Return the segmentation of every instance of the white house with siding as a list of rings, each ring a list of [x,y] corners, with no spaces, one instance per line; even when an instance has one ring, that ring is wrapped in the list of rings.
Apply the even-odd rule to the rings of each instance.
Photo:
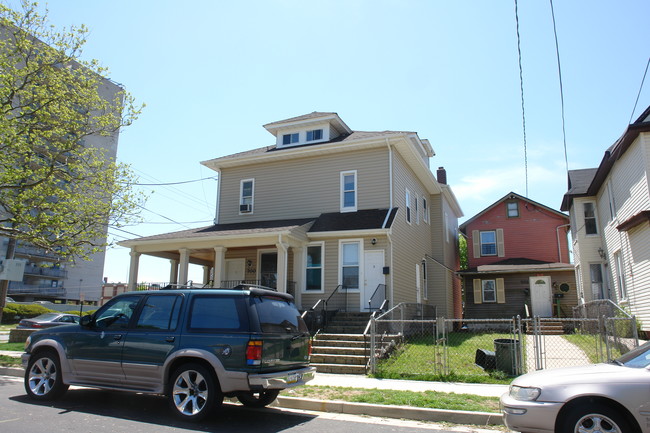
[[[606,152],[598,168],[592,169],[574,170],[569,172],[569,188],[563,199],[562,210],[570,212],[575,267],[579,298],[583,302],[599,299],[609,299],[626,308],[640,320],[644,331],[650,331],[650,182],[648,174],[650,170],[650,106],[636,121],[628,126],[625,132]]]
[[[437,169],[437,178],[431,171],[428,160],[435,155],[428,140],[420,138],[417,133],[396,131],[368,132],[354,131],[335,113],[314,112],[310,114],[263,125],[274,138],[268,146],[201,162],[219,174],[215,223],[207,227],[146,237],[120,242],[131,249],[130,288],[136,287],[139,256],[145,254],[171,260],[170,271],[159,280],[182,284],[186,282],[189,263],[204,266],[204,283],[226,288],[243,281],[259,283],[292,293],[301,308],[306,309],[335,292],[342,293],[349,311],[369,311],[385,298],[391,306],[403,301],[435,305],[442,316],[459,318],[461,304],[460,283],[455,274],[458,262],[457,221],[463,213],[447,181],[444,168]]]

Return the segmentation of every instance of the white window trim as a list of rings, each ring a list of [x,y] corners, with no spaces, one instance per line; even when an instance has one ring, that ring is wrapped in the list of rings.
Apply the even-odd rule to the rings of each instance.
[[[405,190],[405,204],[406,208],[405,215],[406,221],[408,224],[412,224],[412,210],[410,200],[411,202],[411,195],[410,191],[407,187]]]
[[[422,278],[423,298],[424,300],[428,300],[428,282],[427,263],[426,259],[423,259],[421,268]]]
[[[359,238],[360,239],[340,239],[338,247],[338,285],[342,287],[343,281],[342,283],[343,275],[342,277],[343,257],[343,244],[359,243],[359,255],[358,259],[359,275],[359,289],[350,289],[346,291],[349,293],[360,293],[361,291],[364,279],[364,265],[363,261],[364,253],[364,244],[363,239]]]
[[[429,215],[428,202],[426,198],[427,197],[422,197],[423,203],[423,219],[425,223],[429,224]]]
[[[592,201],[587,201],[582,203],[582,216],[584,231],[585,236],[589,237],[593,237],[600,236],[601,228],[600,230],[599,223],[598,214],[598,210],[596,202]],[[595,224],[596,229],[596,233],[587,234],[586,227],[585,204],[592,204],[594,213],[594,217],[593,217]]]
[[[620,249],[614,253],[614,263],[616,270],[617,294],[619,301],[626,301],[630,295],[627,292],[627,285],[625,279],[625,267],[624,258]]]
[[[305,140],[307,143],[311,143],[315,142],[324,141],[325,134],[323,128],[317,128],[315,129],[311,129],[306,131],[305,134]],[[320,131],[321,137],[316,139],[309,139],[309,133],[312,133],[316,131]]]
[[[340,172],[340,212],[356,212],[358,204],[358,176],[356,170],[349,170]],[[345,179],[344,181],[346,175],[354,175],[354,206],[344,207],[345,201]]]
[[[482,303],[497,303],[497,285],[496,280],[491,279],[487,279],[483,280],[482,278],[481,283],[481,289]],[[486,300],[485,297],[485,283],[490,281],[493,283],[494,291],[494,300]]]
[[[325,289],[325,242],[312,242],[304,247],[304,259],[305,279],[305,283],[302,289],[302,293],[307,294],[324,293]],[[318,291],[314,290],[307,290],[307,270],[309,269],[307,265],[308,247],[313,247],[315,246],[320,246],[321,250],[321,261],[322,261],[320,269],[321,269],[321,290]]]
[[[496,230],[481,230],[483,231],[479,231],[479,245],[480,257],[491,257],[498,256],[498,241],[497,234]],[[485,254],[484,255],[482,245],[483,247],[482,236],[480,236],[484,233],[488,233],[489,232],[494,233],[495,243],[494,241],[495,249],[495,253],[493,254]]]
[[[418,225],[420,224],[419,205],[419,197],[416,193],[414,203],[414,210],[416,217],[416,224]]]
[[[239,215],[246,215],[253,214],[255,209],[254,203],[255,191],[255,178],[251,178],[247,179],[242,179],[240,182],[239,205],[243,205],[243,191],[245,182],[252,182],[251,195],[251,212],[241,212],[241,210],[238,206]]]

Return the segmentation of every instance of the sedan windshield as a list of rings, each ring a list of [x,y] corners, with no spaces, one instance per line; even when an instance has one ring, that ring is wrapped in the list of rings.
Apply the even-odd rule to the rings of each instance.
[[[633,368],[645,368],[650,366],[650,342],[644,344],[633,350],[629,352],[617,359],[616,364],[622,365]]]

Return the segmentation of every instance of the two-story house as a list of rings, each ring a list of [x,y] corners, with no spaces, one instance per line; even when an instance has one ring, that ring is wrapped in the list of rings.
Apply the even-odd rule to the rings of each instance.
[[[636,121],[628,126],[624,133],[606,152],[598,168],[569,171],[568,190],[563,199],[562,210],[569,211],[571,219],[576,278],[580,299],[585,302],[601,299],[609,299],[626,308],[640,320],[644,331],[650,330],[650,181],[650,106]]]
[[[569,229],[569,217],[563,213],[511,192],[462,224],[459,229],[467,236],[468,254],[468,269],[462,272],[465,297],[464,317],[470,319],[522,317],[538,316],[543,317],[571,317],[571,307],[576,305],[577,299],[573,266],[570,262],[567,234]]]
[[[274,136],[273,143],[267,146],[202,162],[219,175],[216,216],[212,226],[119,242],[131,250],[130,287],[136,287],[139,255],[146,254],[171,260],[169,281],[186,283],[189,262],[204,266],[204,281],[218,287],[228,287],[242,281],[252,281],[294,294],[298,305],[305,310],[335,292],[343,294],[349,311],[368,311],[386,299],[391,306],[401,302],[434,304],[447,318],[460,315],[460,284],[454,272],[457,267],[457,220],[463,213],[446,180],[445,169],[438,169],[436,179],[429,166],[429,159],[435,155],[430,143],[413,132],[363,132],[351,130],[336,113],[314,112],[306,115],[267,124],[263,127]]]

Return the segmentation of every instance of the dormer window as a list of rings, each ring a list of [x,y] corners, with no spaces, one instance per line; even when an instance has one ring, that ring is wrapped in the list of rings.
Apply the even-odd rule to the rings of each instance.
[[[294,133],[290,134],[284,134],[283,137],[283,145],[287,145],[294,144],[299,142],[299,133]]]
[[[308,142],[311,141],[321,140],[323,137],[323,130],[321,129],[316,129],[318,130],[313,130],[307,131],[307,139],[306,139]]]

